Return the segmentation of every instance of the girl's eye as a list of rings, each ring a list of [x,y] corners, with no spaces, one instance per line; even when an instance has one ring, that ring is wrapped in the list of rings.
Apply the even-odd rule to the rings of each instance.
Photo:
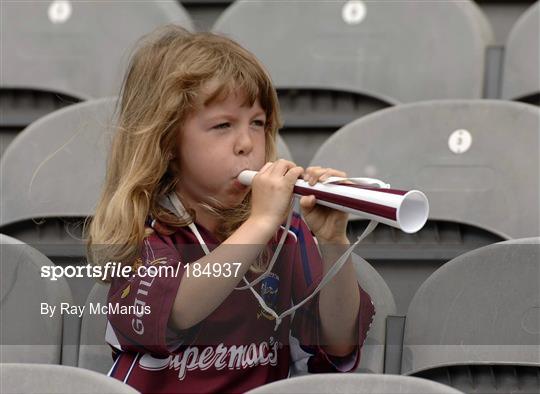
[[[252,122],[258,127],[265,127],[266,124],[265,121],[261,120],[256,120]]]
[[[217,125],[212,128],[216,129],[220,129],[222,130],[227,128],[230,127],[230,123],[226,122],[224,123],[222,123]]]

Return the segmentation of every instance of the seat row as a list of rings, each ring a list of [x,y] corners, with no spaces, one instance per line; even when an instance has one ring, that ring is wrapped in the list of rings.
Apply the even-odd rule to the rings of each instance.
[[[4,394],[18,394],[23,392],[29,394],[53,393],[60,394],[107,394],[111,393],[124,394],[135,394],[139,392],[129,386],[117,380],[83,369],[65,366],[34,364],[0,364],[0,374]],[[338,394],[351,394],[361,392],[376,394],[387,394],[396,392],[422,394],[457,394],[461,392],[444,385],[419,378],[412,377],[374,374],[370,375],[332,374],[325,374],[285,379],[248,391],[247,394],[303,394],[307,392],[317,394],[325,394],[330,392]]]
[[[358,372],[381,374],[398,374],[422,378],[451,386],[463,392],[489,392],[503,388],[505,392],[534,392],[540,388],[540,381],[534,378],[540,371],[540,338],[538,331],[538,307],[540,296],[537,280],[540,274],[540,237],[535,237],[496,243],[464,254],[450,261],[431,275],[416,292],[405,316],[397,316],[393,295],[383,279],[367,261],[357,255],[352,256],[359,283],[370,295],[374,303],[376,314],[363,347]],[[69,365],[104,373],[112,367],[111,349],[104,343],[107,324],[106,314],[88,314],[90,303],[106,303],[108,286],[96,283],[86,302],[86,307],[79,321],[72,315],[43,315],[42,304],[58,305],[62,302],[72,303],[72,295],[63,277],[54,281],[41,276],[42,267],[54,265],[45,256],[33,248],[13,238],[1,234],[0,245],[2,256],[2,290],[0,308],[3,322],[1,335],[2,363],[32,363]]]
[[[483,77],[486,48],[493,44],[493,33],[486,18],[474,1],[382,4],[378,2],[347,1],[313,2],[306,6],[305,1],[278,2],[241,0],[232,3],[214,24],[213,31],[229,35],[254,52],[268,68],[277,86],[287,88],[321,88],[366,94],[390,103],[449,98],[481,98],[483,94]],[[103,97],[116,94],[122,71],[127,64],[127,52],[140,37],[162,24],[175,23],[194,31],[192,20],[183,7],[174,0],[141,3],[125,1],[104,6],[96,2],[11,2],[4,4],[2,17],[4,49],[2,87],[52,91],[80,99]],[[537,57],[538,4],[534,4],[522,17],[509,35],[502,98],[509,99],[522,98],[538,91]]]
[[[426,193],[430,202],[430,214],[428,224],[417,234],[406,234],[387,226],[380,226],[358,246],[362,256],[368,259],[384,277],[396,295],[400,313],[404,313],[416,289],[430,274],[447,261],[470,250],[499,241],[540,235],[539,213],[540,165],[538,146],[540,138],[540,108],[528,104],[495,100],[437,100],[401,105],[378,111],[346,125],[324,141],[310,163],[345,170],[351,176],[367,176],[381,179],[401,190],[419,189]],[[0,181],[0,231],[36,247],[58,264],[73,263],[74,258],[84,263],[84,250],[81,240],[84,220],[93,214],[103,182],[109,144],[114,132],[114,97],[87,101],[49,114],[26,128],[15,140],[0,160],[3,175]],[[360,217],[350,217],[349,235],[352,240],[362,231],[367,222]],[[296,145],[289,150],[283,139],[278,138],[278,149],[280,157],[296,160],[295,153]],[[87,285],[75,286],[76,299],[83,302],[90,289]],[[307,136],[301,145],[307,146],[311,140]]]
[[[438,99],[500,98],[538,103],[540,88],[539,74],[538,33],[539,7],[537,2],[517,22],[503,48],[493,47],[493,35],[488,22],[474,1],[454,2],[395,2],[390,5],[379,2],[344,1],[314,2],[307,7],[305,1],[274,2],[270,1],[236,1],[229,6],[215,23],[213,31],[230,36],[252,51],[268,69],[280,94],[286,127],[299,132],[306,129],[336,129],[364,114],[399,103]],[[75,102],[118,94],[129,55],[137,39],[163,24],[174,23],[193,31],[193,24],[185,10],[174,0],[143,3],[125,1],[107,5],[90,2],[39,1],[9,2],[2,6],[3,37],[2,78],[0,82],[0,96],[4,110],[1,125],[0,142],[4,149],[19,131],[42,115]]]
[[[407,189],[417,188],[427,193],[430,201],[430,219],[466,223],[482,228],[504,239],[540,235],[536,217],[538,207],[540,108],[527,104],[494,100],[436,100],[397,106],[376,112],[346,125],[325,141],[312,159],[310,164],[336,168],[345,171],[351,176],[368,176],[382,179],[396,188]],[[0,160],[3,170],[1,197],[0,228],[37,218],[70,217],[86,217],[92,214],[102,185],[110,142],[115,131],[114,97],[89,101],[62,109],[41,118],[23,131]],[[278,153],[280,157],[297,160],[282,138],[278,136]]]

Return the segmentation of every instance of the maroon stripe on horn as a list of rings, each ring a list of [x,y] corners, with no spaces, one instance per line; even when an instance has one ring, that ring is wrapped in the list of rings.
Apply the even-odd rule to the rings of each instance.
[[[310,195],[314,195],[317,199],[343,206],[374,215],[396,221],[397,219],[397,209],[384,205],[339,195],[299,186],[294,186],[293,191],[296,194],[304,196]],[[375,191],[379,191],[376,188]]]
[[[357,184],[352,184],[340,182],[338,183],[329,183],[341,186],[343,186],[357,188],[385,193],[400,195],[405,195],[409,191],[405,191],[396,189],[389,189],[374,187],[370,187]]]

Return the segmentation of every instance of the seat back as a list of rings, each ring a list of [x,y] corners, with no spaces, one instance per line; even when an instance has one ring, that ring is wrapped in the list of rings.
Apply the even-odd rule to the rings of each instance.
[[[412,3],[406,2],[365,2],[347,1],[313,2],[307,7],[304,1],[288,1],[285,6],[283,2],[243,0],[235,2],[223,12],[213,27],[213,31],[229,35],[254,53],[268,69],[278,88],[325,89],[358,93],[391,103],[443,98],[482,98],[485,47],[493,42],[493,36],[488,21],[473,1]]]
[[[103,314],[92,315],[88,313],[91,304],[96,305],[100,304],[104,306],[107,302],[107,295],[110,285],[96,283],[89,294],[86,304],[85,313],[82,319],[78,363],[78,367],[89,369],[98,372],[106,374],[113,365],[112,352],[110,346],[106,344],[105,337],[107,322],[107,316]]]
[[[2,393],[9,394],[23,393],[32,394],[47,393],[70,394],[104,394],[108,393],[129,394],[136,394],[140,392],[114,378],[108,377],[98,373],[80,368],[66,366],[52,365],[28,364],[7,364],[2,364],[0,370],[0,376],[2,383]]]
[[[245,394],[297,394],[310,393],[317,394],[330,393],[347,394],[360,393],[383,394],[391,393],[416,394],[459,394],[460,392],[450,387],[423,379],[405,376],[393,375],[369,374],[337,374],[317,374],[286,379],[271,383],[249,391]]]
[[[439,100],[401,105],[376,112],[347,125],[334,134],[318,151],[311,164],[343,170],[350,176],[364,176],[382,179],[398,189],[408,190],[417,189],[426,193],[430,204],[429,221],[417,234],[407,234],[390,226],[380,225],[362,243],[357,252],[374,266],[391,288],[396,300],[398,314],[406,314],[409,302],[421,283],[445,262],[467,251],[506,239],[539,235],[539,224],[539,144],[540,110],[528,104],[490,100]],[[349,232],[352,237],[362,234],[367,222],[358,217],[350,217]]]
[[[520,18],[516,23],[509,34],[505,49],[505,58],[503,70],[502,93],[502,98],[512,100],[518,100],[540,105],[540,39],[539,35],[540,23],[540,5],[536,1]]]
[[[42,268],[49,269],[54,266],[48,258],[31,246],[11,237],[0,234],[1,275],[0,312],[2,319],[2,324],[0,348],[0,363],[37,363],[60,364],[62,360],[63,330],[63,316],[60,310],[62,304],[72,305],[71,293],[66,281],[63,277],[53,280],[42,277]],[[55,307],[54,314],[49,307]]]
[[[386,330],[386,321],[388,316],[396,314],[396,306],[392,292],[384,280],[376,270],[365,260],[353,252],[352,257],[354,266],[359,284],[371,297],[375,310],[375,315],[364,344],[361,351],[361,357],[357,372],[384,373],[384,366]]]
[[[540,302],[540,291],[538,285],[540,274],[540,237],[501,242],[469,252],[450,261],[428,278],[420,288],[411,302],[407,315],[403,347],[402,374],[413,375],[438,368],[464,366],[469,372],[479,365],[531,366],[540,367],[540,337],[538,333],[538,306]],[[480,377],[490,371],[477,368]],[[491,372],[496,372],[498,368],[490,368]]]
[[[365,176],[379,178],[391,184],[393,188],[407,190],[418,189],[426,193],[430,203],[429,219],[464,223],[485,229],[503,238],[518,238],[540,235],[539,220],[539,151],[540,109],[532,105],[494,100],[443,100],[409,104],[391,108],[363,117],[339,130],[317,153],[311,164],[344,170],[351,176]]]
[[[192,24],[188,15],[181,5],[173,0],[155,2],[121,1],[98,6],[93,2],[46,2],[40,1],[6,2],[2,8],[2,35],[3,53],[1,86],[8,88],[20,88],[50,91],[84,99],[92,97],[104,97],[118,94],[124,71],[127,66],[129,52],[139,38],[163,24],[174,23],[192,30]]]

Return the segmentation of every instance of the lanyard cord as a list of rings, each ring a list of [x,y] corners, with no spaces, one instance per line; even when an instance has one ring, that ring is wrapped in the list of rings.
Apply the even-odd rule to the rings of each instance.
[[[253,293],[254,291],[252,287],[261,281],[268,276],[272,269],[278,257],[285,242],[288,232],[289,231],[293,213],[293,209],[291,208],[287,218],[286,226],[281,236],[277,247],[267,268],[265,272],[252,282],[248,282],[244,274],[243,280],[246,284],[245,286],[237,287],[236,286],[235,290],[244,290],[250,288]]]
[[[247,284],[244,286],[236,287],[235,290],[245,290],[252,287],[264,279],[271,271],[279,255],[284,244],[292,221],[293,209],[291,209],[288,215],[286,225],[273,256],[265,272],[263,273],[252,282],[248,282],[244,274],[243,280]],[[192,222],[188,226],[196,237],[206,255],[211,254],[209,249],[197,228],[197,226]],[[171,193],[168,197],[170,202],[179,214],[184,211],[183,207],[176,193]]]
[[[378,222],[371,220],[365,230],[334,264],[329,270],[312,293],[303,300],[290,308],[279,315],[271,308],[267,304],[254,288],[255,285],[269,275],[278,257],[284,243],[289,230],[292,218],[293,210],[291,207],[287,220],[286,225],[274,254],[266,271],[251,283],[244,276],[243,280],[246,286],[236,287],[235,290],[244,290],[249,288],[252,293],[258,301],[261,307],[275,319],[275,324],[274,331],[276,331],[284,318],[302,306],[312,298],[333,278],[346,262],[356,246],[368,235],[374,230]],[[169,194],[168,199],[176,211],[177,215],[182,216],[181,214],[184,210],[182,205],[175,192],[173,192]],[[208,247],[204,241],[194,222],[188,226],[196,237],[206,255],[210,254]]]
[[[263,309],[275,318],[275,325],[274,329],[276,332],[284,317],[288,315],[294,313],[294,311],[302,306],[313,297],[333,278],[346,262],[356,246],[368,235],[374,230],[378,223],[375,221],[370,221],[367,227],[354,243],[350,246],[328,271],[319,284],[312,292],[310,295],[300,302],[279,315],[274,310],[268,306],[259,294],[251,287],[249,287]]]

